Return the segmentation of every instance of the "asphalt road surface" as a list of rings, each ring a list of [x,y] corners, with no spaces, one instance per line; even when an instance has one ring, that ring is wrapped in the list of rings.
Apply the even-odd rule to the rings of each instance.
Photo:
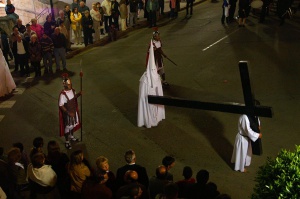
[[[239,115],[171,107],[166,107],[166,119],[156,127],[149,129],[137,127],[137,112],[139,80],[145,70],[146,51],[153,31],[147,28],[139,29],[116,41],[103,46],[93,48],[66,61],[75,90],[80,91],[80,70],[83,69],[83,141],[73,145],[72,151],[81,148],[93,166],[97,157],[103,155],[107,157],[113,172],[126,163],[122,156],[127,149],[135,149],[137,156],[137,163],[146,167],[149,177],[155,174],[155,170],[165,155],[173,155],[176,159],[176,164],[172,171],[175,181],[182,179],[182,170],[184,166],[191,166],[195,174],[201,169],[207,169],[210,173],[210,181],[215,182],[220,192],[229,194],[235,199],[249,198],[253,190],[255,174],[259,167],[264,164],[268,156],[273,157],[283,148],[294,150],[294,144],[299,144],[300,93],[299,30],[299,15],[287,21],[285,25],[279,27],[279,21],[274,14],[267,18],[265,24],[259,24],[257,17],[253,14],[249,17],[245,28],[239,28],[236,23],[223,26],[220,21],[221,15],[221,3],[204,2],[194,8],[194,15],[189,19],[184,19],[185,13],[181,12],[178,18],[159,28],[163,44],[163,51],[179,66],[175,66],[165,59],[166,77],[171,86],[163,92],[168,96],[211,102],[230,102],[243,103],[243,96],[238,67],[238,61],[248,60],[252,86],[255,96],[263,105],[273,107],[274,118],[260,118],[264,152],[262,156],[254,156],[248,174],[234,171],[230,160],[237,129]],[[45,152],[48,140],[55,140],[60,143],[62,151],[69,153],[64,147],[64,139],[58,136],[58,96],[62,87],[60,73],[51,77],[45,76],[37,80],[15,77],[18,87],[14,95],[0,101],[0,143],[7,151],[13,142],[22,141],[28,154],[32,145],[33,137],[41,136],[45,139]],[[80,130],[75,133],[80,138]]]

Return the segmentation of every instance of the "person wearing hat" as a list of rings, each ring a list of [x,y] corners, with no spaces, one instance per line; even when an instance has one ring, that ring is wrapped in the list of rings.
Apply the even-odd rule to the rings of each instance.
[[[59,96],[59,116],[60,132],[60,136],[64,136],[66,141],[64,146],[68,149],[73,149],[69,140],[76,142],[80,140],[74,137],[73,133],[81,127],[81,123],[80,123],[78,107],[77,98],[81,96],[82,92],[76,93],[74,89],[72,87],[71,79],[69,78],[67,72],[62,75],[63,80],[63,84],[64,88],[61,92]]]

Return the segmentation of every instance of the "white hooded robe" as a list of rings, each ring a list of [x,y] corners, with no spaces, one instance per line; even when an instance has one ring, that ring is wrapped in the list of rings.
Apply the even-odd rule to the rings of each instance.
[[[2,97],[11,93],[16,87],[15,83],[13,79],[6,61],[4,57],[1,48],[0,50],[0,97]]]
[[[148,95],[150,95],[163,96],[163,92],[160,77],[158,73],[157,72],[157,68],[155,64],[154,56],[153,43],[151,39],[151,45],[149,51],[149,57],[146,70],[140,79],[139,93],[138,114],[138,119],[137,123],[138,127],[140,127],[144,126],[148,128],[150,128],[154,126],[157,126],[160,121],[164,119],[165,119],[165,112],[164,107],[163,105],[149,104],[148,101]]]

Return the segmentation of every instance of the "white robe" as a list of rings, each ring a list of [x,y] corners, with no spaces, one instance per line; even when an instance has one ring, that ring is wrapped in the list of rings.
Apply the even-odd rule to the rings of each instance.
[[[244,166],[249,166],[251,162],[252,152],[251,140],[255,142],[258,138],[259,137],[259,133],[254,132],[250,127],[250,123],[248,117],[245,115],[241,115],[239,119],[238,128],[238,132],[236,136],[231,162],[235,163],[234,170],[244,172]],[[260,122],[258,118],[259,123],[260,125]]]
[[[149,57],[148,62],[147,69],[144,73],[140,79],[139,93],[138,114],[138,119],[137,123],[138,127],[140,127],[144,126],[148,128],[150,128],[154,126],[157,126],[160,121],[164,119],[165,119],[165,112],[164,107],[163,105],[149,104],[148,101],[148,95],[150,95],[163,96],[163,92],[160,77],[157,72],[157,71],[154,59],[153,44],[151,40],[151,45],[149,51]]]
[[[0,97],[2,97],[11,93],[16,87],[15,83],[13,79],[6,61],[4,57],[1,48],[0,50]]]

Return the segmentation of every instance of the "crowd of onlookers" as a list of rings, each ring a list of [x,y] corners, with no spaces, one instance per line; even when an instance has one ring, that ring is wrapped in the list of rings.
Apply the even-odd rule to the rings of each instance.
[[[63,10],[60,10],[57,18],[49,14],[46,18],[44,25],[39,24],[36,18],[32,19],[31,22],[24,25],[22,21],[16,13],[13,5],[10,0],[7,0],[7,4],[5,9],[7,14],[15,23],[11,35],[7,35],[5,31],[1,30],[1,48],[8,65],[10,60],[14,60],[15,69],[14,72],[20,72],[20,76],[30,76],[30,70],[29,63],[35,72],[35,77],[41,76],[41,62],[43,59],[44,74],[53,73],[52,64],[53,66],[52,56],[54,56],[56,65],[56,72],[62,69],[67,70],[66,63],[66,53],[71,50],[71,45],[73,44],[86,46],[100,40],[100,35],[109,35],[111,40],[116,40],[116,31],[125,30],[129,27],[134,27],[138,25],[138,19],[140,16],[140,11],[144,10],[144,17],[148,19],[149,27],[156,27],[157,15],[164,15],[164,0],[120,0],[119,2],[115,0],[103,0],[102,3],[98,2],[93,3],[91,9],[85,5],[85,0],[82,1],[74,0],[71,5],[66,5]],[[176,17],[179,9],[179,0],[170,0],[170,18]]]
[[[136,163],[136,153],[132,150],[126,151],[124,157],[125,161],[125,165],[117,169],[116,174],[110,170],[108,158],[100,155],[92,165],[86,158],[82,150],[73,151],[70,156],[60,151],[59,144],[55,141],[49,141],[47,145],[47,152],[43,149],[44,142],[42,137],[36,137],[33,141],[33,147],[28,155],[22,143],[14,143],[10,149],[4,153],[4,149],[0,147],[0,196],[4,192],[8,199],[46,198],[57,199],[61,198],[84,199],[123,199],[127,198],[144,199],[174,199],[178,198],[205,199],[230,199],[230,195],[220,194],[215,183],[209,181],[209,172],[206,170],[200,170],[196,175],[196,180],[193,176],[193,172],[191,167],[187,166],[183,167],[182,180],[174,181],[171,170],[175,165],[175,159],[171,156],[165,156],[162,160],[162,164],[156,168],[155,175],[149,178],[146,168]]]

